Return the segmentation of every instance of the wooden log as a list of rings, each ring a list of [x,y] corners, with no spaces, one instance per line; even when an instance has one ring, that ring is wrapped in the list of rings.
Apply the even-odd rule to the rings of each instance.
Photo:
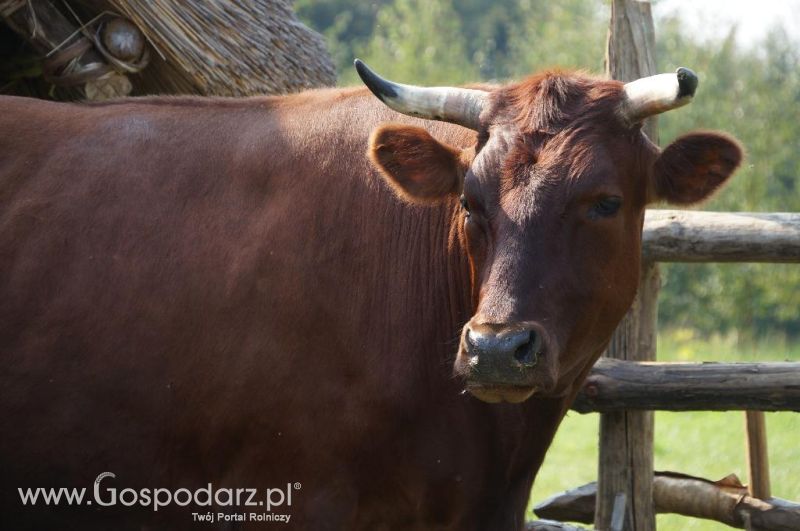
[[[550,520],[579,522],[589,524],[594,521],[596,506],[597,482],[592,482],[585,485],[556,494],[540,502],[534,506],[533,511],[538,517]]]
[[[745,411],[747,460],[749,475],[749,491],[750,496],[767,500],[771,495],[768,455],[766,425],[765,417],[763,411],[751,411]],[[798,364],[798,381],[800,381],[800,364]]]
[[[748,495],[748,488],[733,474],[715,482],[687,475],[665,472],[656,474],[654,485],[654,499],[657,511],[681,514],[694,517],[718,521],[733,527],[748,529],[754,531],[787,531],[800,529],[800,504],[775,498],[761,499]]]
[[[648,210],[645,217],[643,237],[643,255],[646,260],[662,262],[759,262],[800,263],[800,213],[739,213],[663,210]]]
[[[611,7],[611,17],[606,51],[605,64],[606,73],[613,79],[628,82],[643,77],[656,74],[655,41],[654,26],[649,1],[623,0],[613,0]],[[643,131],[655,144],[659,143],[657,128],[657,115],[645,120]]]
[[[597,529],[610,530],[614,517],[615,501],[622,495],[626,501],[622,524],[624,530],[655,531],[655,515],[652,502],[653,446],[654,421],[652,411],[620,411],[601,415],[598,474],[598,506],[594,524]],[[610,78],[627,82],[656,73],[654,26],[649,3],[632,0],[612,0],[611,17],[607,44],[606,71]],[[651,261],[642,266],[638,295],[632,307],[612,338],[606,356],[613,358],[646,361],[655,359],[656,308],[658,288],[660,283],[657,265]],[[658,143],[656,118],[649,118],[643,128],[653,142]]]
[[[598,529],[612,529],[614,508],[621,493],[626,501],[622,530],[655,530],[654,511],[652,505],[653,441],[654,422],[651,410],[629,411],[620,409],[601,415],[598,475],[598,488],[601,501],[593,525]],[[655,338],[657,311],[657,299],[660,280],[657,266],[651,263],[643,265],[638,295],[627,315],[616,331],[606,356],[628,361],[616,361],[616,363],[631,363],[637,361],[655,359]],[[606,362],[615,363],[613,359],[604,358]]]
[[[717,521],[733,527],[760,530],[784,531],[800,529],[800,504],[777,498],[763,500],[749,496],[747,489],[734,474],[715,482],[701,478],[670,472],[655,472],[653,484],[654,507],[658,513],[671,513]],[[539,518],[565,520],[587,523],[592,521],[597,497],[596,483],[588,484],[551,497],[535,506],[533,511]]]
[[[584,528],[552,520],[537,520],[535,521],[530,521],[525,523],[525,531],[589,531]]]
[[[626,494],[623,490],[616,495],[614,502],[609,531],[623,531],[629,524],[625,521],[628,517],[627,504],[627,498]]]
[[[784,411],[800,411],[800,362],[744,363],[636,363],[602,358],[596,363],[572,406],[579,413],[633,410],[693,411],[698,410],[720,411],[735,410]]]

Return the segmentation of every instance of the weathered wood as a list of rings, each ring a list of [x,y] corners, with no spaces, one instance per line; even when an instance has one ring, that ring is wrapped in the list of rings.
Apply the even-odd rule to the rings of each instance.
[[[598,476],[598,509],[594,524],[597,529],[608,530],[611,526],[615,501],[620,493],[625,495],[626,507],[623,530],[655,531],[655,519],[652,500],[653,448],[653,413],[647,411],[611,412],[601,416]],[[630,81],[656,73],[654,27],[649,3],[630,0],[612,0],[605,69],[609,77],[622,81]],[[638,297],[613,336],[606,356],[613,358],[641,361],[655,360],[656,306],[659,281],[658,268],[653,262],[643,266]],[[644,131],[654,143],[658,142],[656,118],[646,120]]]
[[[617,493],[614,502],[609,531],[624,531],[626,526],[627,510],[627,497],[625,491]]]
[[[760,262],[795,263],[800,262],[800,213],[734,213],[664,210],[647,210],[645,218],[643,240],[643,255],[646,260],[665,262]]]
[[[603,358],[597,361],[571,408],[581,413],[630,410],[707,411],[748,410],[773,411],[800,411],[800,363],[784,362],[754,363],[638,363]]]
[[[534,506],[533,511],[538,517],[550,520],[579,522],[589,524],[594,521],[596,504],[597,482],[592,482],[585,485],[556,494],[540,502]]]
[[[743,486],[736,476],[732,475],[715,482],[701,478],[669,472],[655,472],[653,486],[654,505],[657,513],[672,513],[717,521],[733,527],[761,530],[800,530],[800,504],[776,498],[760,499],[748,495],[747,487]],[[535,506],[533,511],[539,518],[565,520],[587,523],[593,520],[597,493],[597,484],[593,482],[551,497]]]
[[[745,416],[747,451],[748,456],[749,486],[748,491],[750,496],[767,500],[771,495],[768,456],[766,426],[765,417],[763,411],[746,411]],[[800,367],[797,373],[800,377]]]
[[[655,529],[654,511],[652,506],[653,442],[653,415],[651,411],[629,411],[620,410],[601,415],[598,479],[600,501],[594,524],[597,529],[610,529],[615,501],[620,493],[625,493],[627,510],[623,530]],[[657,266],[651,263],[643,265],[638,295],[627,315],[616,331],[606,356],[628,361],[616,361],[622,363],[655,359],[657,300],[660,279]]]
[[[583,528],[552,520],[538,520],[526,522],[525,527],[525,531],[590,531]]]
[[[627,82],[657,73],[656,68],[654,26],[649,1],[613,0],[611,7],[611,18],[605,60],[606,72],[612,79]],[[654,143],[658,144],[657,123],[657,115],[645,120],[643,130]]]

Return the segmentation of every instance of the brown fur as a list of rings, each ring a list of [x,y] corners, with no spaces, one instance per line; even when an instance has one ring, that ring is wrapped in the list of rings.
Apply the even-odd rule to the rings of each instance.
[[[531,485],[560,419],[635,294],[643,212],[657,153],[638,131],[627,131],[614,119],[620,84],[564,73],[540,75],[520,84],[494,89],[485,127],[476,134],[454,125],[410,119],[388,110],[364,89],[322,90],[287,97],[232,100],[158,97],[82,107],[6,97],[0,103],[0,272],[0,456],[3,524],[12,528],[178,529],[194,527],[190,508],[23,508],[16,494],[17,487],[87,487],[104,470],[118,475],[106,484],[118,488],[270,488],[300,481],[292,503],[292,529],[521,529]],[[485,323],[544,322],[550,352],[540,371],[525,376],[542,384],[542,392],[523,403],[489,405],[463,393],[464,381],[453,376],[461,330],[468,321]],[[725,140],[709,137],[712,154],[696,143],[678,151],[716,184],[730,167]],[[624,197],[618,215],[599,219],[591,213],[596,200],[612,193]],[[466,218],[454,194],[458,166],[471,162],[462,182],[472,213]],[[372,163],[366,155],[370,134],[388,120],[406,125],[379,128]],[[424,199],[425,208],[398,201],[387,181],[407,200]]]
[[[729,136],[714,132],[695,132],[678,138],[662,152],[655,164],[655,191],[657,199],[680,205],[690,205],[706,200],[722,186],[728,178],[740,165],[743,157],[742,149],[736,140]]]
[[[468,166],[461,163],[461,151],[445,145],[437,141],[424,128],[395,124],[386,124],[375,129],[370,138],[368,152],[372,162],[386,175],[386,181],[399,196],[410,201],[429,202],[440,201],[444,195],[460,193],[463,176]]]

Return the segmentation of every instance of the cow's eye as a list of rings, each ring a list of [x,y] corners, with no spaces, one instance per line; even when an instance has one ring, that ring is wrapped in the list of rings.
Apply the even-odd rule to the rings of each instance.
[[[460,203],[462,208],[465,212],[465,215],[469,216],[469,203],[464,194],[463,193],[460,197]]]
[[[608,196],[596,202],[592,208],[593,214],[600,217],[609,217],[614,215],[619,209],[622,202],[622,198],[618,196]]]

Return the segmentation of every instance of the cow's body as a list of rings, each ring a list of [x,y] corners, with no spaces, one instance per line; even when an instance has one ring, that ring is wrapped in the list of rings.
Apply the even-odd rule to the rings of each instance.
[[[531,483],[566,407],[633,299],[638,279],[644,205],[657,199],[687,204],[702,200],[724,183],[742,160],[736,141],[711,132],[679,137],[661,153],[640,132],[641,119],[689,102],[698,79],[687,69],[626,84],[567,73],[544,73],[504,87],[481,89],[423,89],[387,82],[358,62],[359,73],[378,98],[403,113],[452,122],[440,123],[404,117],[385,108],[365,90],[324,90],[287,97],[242,100],[148,99],[82,107],[9,97],[0,103],[0,288],[0,458],[3,528],[185,528],[197,523],[192,512],[258,513],[267,490],[296,484],[291,503],[272,507],[301,529],[521,529]],[[146,507],[98,507],[91,483],[105,471],[101,492],[148,489],[258,489],[258,496],[211,508],[170,505],[155,512],[143,495],[125,498]],[[83,487],[94,506],[23,506],[17,489],[32,487]],[[261,526],[247,517],[241,527]]]
[[[530,486],[564,409],[565,398],[533,399],[521,404],[489,405],[461,392],[464,384],[450,375],[461,328],[472,314],[468,263],[456,230],[461,221],[456,203],[414,208],[397,202],[366,159],[367,137],[380,121],[399,118],[362,90],[314,92],[282,99],[220,100],[168,99],[80,107],[9,97],[0,104],[0,255],[0,407],[3,519],[24,527],[46,509],[21,510],[17,487],[91,487],[95,476],[107,470],[117,475],[103,486],[122,488],[277,487],[300,481],[289,515],[309,529],[403,528],[510,529],[520,525]],[[414,120],[445,142],[464,147],[474,144],[474,133],[454,125]],[[153,511],[118,507],[109,511],[116,529],[123,517],[135,527],[154,518]],[[192,525],[190,509],[159,510],[173,528]],[[108,524],[91,508],[56,513],[68,522],[83,516]]]

